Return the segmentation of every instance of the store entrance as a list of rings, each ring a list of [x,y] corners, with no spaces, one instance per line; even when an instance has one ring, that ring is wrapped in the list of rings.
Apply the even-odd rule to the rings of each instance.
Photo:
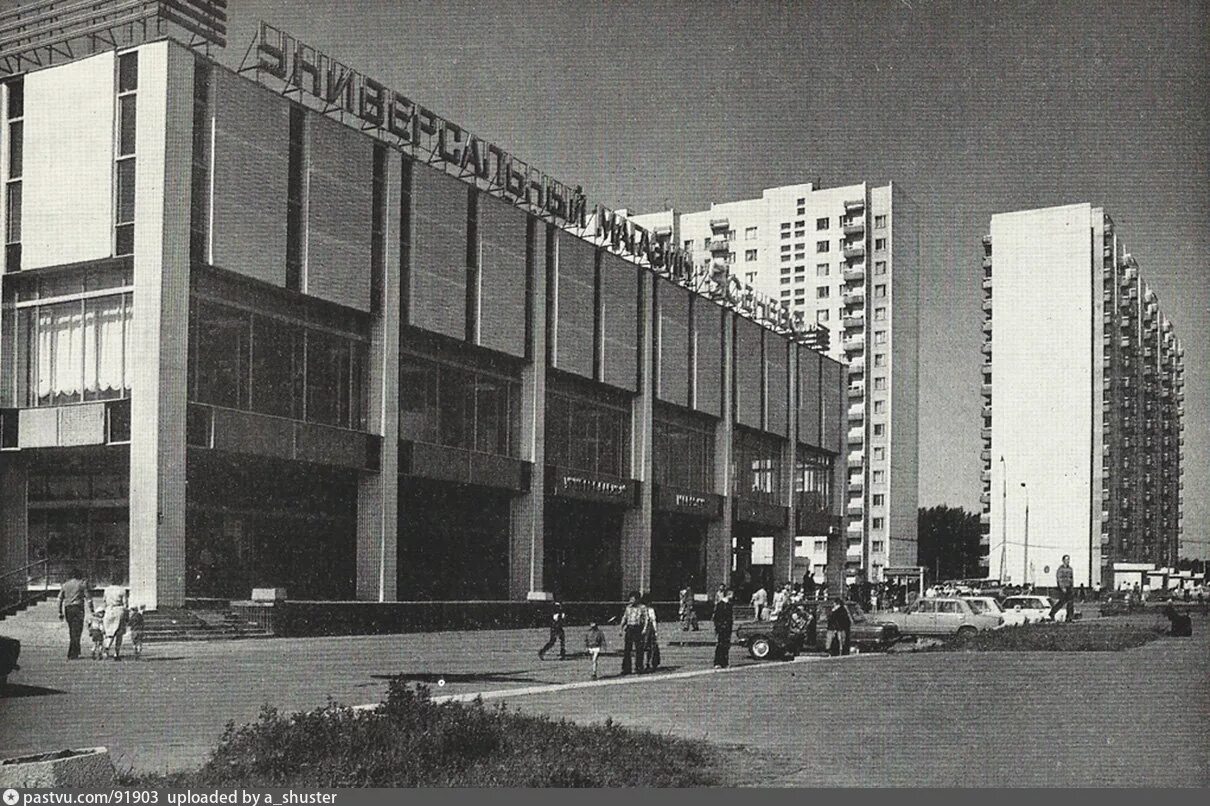
[[[700,593],[704,591],[706,572],[706,548],[708,521],[676,514],[656,512],[653,523],[650,588],[652,595],[657,601],[677,601],[681,589],[688,585],[692,590]]]
[[[771,597],[774,581],[772,554],[772,544],[773,540],[768,527],[741,522],[735,522],[733,529],[732,579],[731,586],[738,602],[745,603],[758,588],[763,587]]]
[[[545,511],[545,586],[558,600],[575,601],[619,601],[623,596],[620,553],[623,519],[623,510],[615,506],[576,500],[548,500]]]

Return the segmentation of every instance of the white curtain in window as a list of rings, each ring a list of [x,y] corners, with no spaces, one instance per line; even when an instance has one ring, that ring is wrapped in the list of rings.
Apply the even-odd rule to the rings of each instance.
[[[38,394],[40,403],[61,402],[63,398],[78,398],[82,390],[83,348],[83,307],[77,302],[50,306],[39,309],[38,356]]]
[[[100,398],[118,397],[126,386],[124,375],[124,363],[123,358],[126,321],[122,296],[113,296],[86,300],[84,319],[84,389]]]

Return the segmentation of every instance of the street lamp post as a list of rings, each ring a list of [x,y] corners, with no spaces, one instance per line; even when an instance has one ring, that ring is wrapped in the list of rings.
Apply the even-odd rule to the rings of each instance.
[[[1021,482],[1021,486],[1025,492],[1024,529],[1023,572],[1023,584],[1029,584],[1028,570],[1029,528],[1029,490],[1026,482]]]

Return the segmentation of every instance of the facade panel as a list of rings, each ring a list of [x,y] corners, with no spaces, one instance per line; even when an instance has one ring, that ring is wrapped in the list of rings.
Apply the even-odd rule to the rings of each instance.
[[[693,405],[696,410],[717,417],[721,415],[723,385],[723,342],[724,310],[716,304],[704,298],[698,298],[693,301],[693,332],[695,364],[693,370]]]
[[[735,357],[735,381],[736,423],[755,428],[762,428],[762,389],[763,385],[762,330],[755,322],[742,317],[737,317],[736,322]]]
[[[519,357],[525,356],[526,269],[528,214],[511,205],[485,194],[480,194],[478,201],[478,230],[480,238],[479,342],[483,346]]]
[[[467,254],[467,186],[458,180],[420,163],[414,163],[411,205],[414,232],[410,255],[409,325],[458,339],[464,339],[466,334]]]
[[[213,143],[211,169],[213,179],[210,263],[218,266],[281,287],[286,285],[286,234],[290,103],[278,95],[224,70],[213,70]]]
[[[689,323],[690,291],[660,278],[657,282],[658,316],[658,372],[656,396],[661,400],[685,407],[689,407]]]
[[[636,391],[638,383],[638,329],[640,322],[638,306],[639,274],[640,267],[613,255],[603,254],[601,269],[601,325],[602,351],[601,382],[629,391]]]
[[[844,449],[845,434],[842,407],[842,381],[845,369],[844,365],[826,359],[821,362],[820,395],[823,414],[821,426],[821,448],[840,454]]]
[[[559,240],[556,307],[554,367],[588,378],[593,378],[594,367],[596,302],[595,289],[595,247],[573,236],[559,234]]]
[[[821,420],[820,397],[820,365],[822,360],[820,355],[803,347],[798,347],[798,409],[797,428],[798,440],[809,445],[818,447],[822,445],[820,431]]]
[[[105,258],[113,254],[114,215],[113,210],[114,140],[116,91],[114,78],[115,54],[108,52],[72,63],[27,74],[25,81],[25,97],[22,222],[22,268],[27,269]],[[6,141],[12,134],[6,130],[2,138]]]
[[[767,421],[766,430],[782,436],[788,436],[789,419],[788,410],[789,372],[788,359],[789,342],[774,333],[766,333],[765,342],[765,349],[767,380]]]
[[[318,115],[310,115],[310,165],[307,226],[307,246],[305,291],[310,295],[351,308],[368,311],[370,304],[373,162],[373,141],[368,137],[334,120]]]

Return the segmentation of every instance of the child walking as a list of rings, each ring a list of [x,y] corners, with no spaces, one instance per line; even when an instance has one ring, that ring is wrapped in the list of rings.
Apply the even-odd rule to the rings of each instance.
[[[140,605],[136,608],[131,608],[128,613],[127,622],[127,630],[131,646],[136,659],[140,658],[142,649],[145,618],[144,613],[145,609],[145,605]]]
[[[87,625],[89,635],[92,641],[92,650],[91,655],[93,660],[98,660],[103,657],[104,649],[104,631],[103,626],[104,610],[95,610],[89,618]]]
[[[600,654],[606,647],[606,640],[604,632],[600,629],[596,622],[590,624],[585,636],[585,645],[592,662],[592,679],[596,680],[598,677],[598,659]]]

